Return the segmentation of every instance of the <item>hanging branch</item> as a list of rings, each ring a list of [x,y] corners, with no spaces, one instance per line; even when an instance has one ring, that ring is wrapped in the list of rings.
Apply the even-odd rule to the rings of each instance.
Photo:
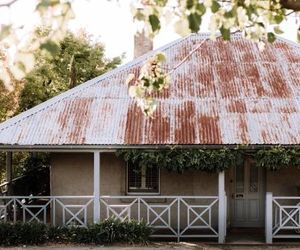
[[[4,3],[0,3],[0,8],[5,7],[9,7],[15,3],[16,2],[20,0],[11,0],[10,2]]]

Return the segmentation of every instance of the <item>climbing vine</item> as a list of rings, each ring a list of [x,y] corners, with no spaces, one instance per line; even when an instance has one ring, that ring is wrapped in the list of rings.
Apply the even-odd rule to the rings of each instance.
[[[241,164],[246,157],[251,158],[254,160],[257,167],[263,167],[271,170],[275,170],[289,166],[294,167],[300,167],[300,148],[288,148],[277,146],[277,147],[255,150],[247,148],[238,148],[231,149],[227,148],[213,149],[192,149],[174,148],[158,150],[147,150],[135,149],[121,150],[117,151],[117,156],[121,157],[127,162],[135,164],[140,167],[145,166],[150,167],[155,167],[159,166],[160,168],[174,171],[183,172],[186,170],[198,170],[208,172],[219,172],[236,165]]]
[[[264,167],[271,170],[275,170],[286,167],[296,167],[300,168],[300,148],[287,148],[281,147],[277,146],[279,147],[275,147],[268,149],[262,150],[258,150],[255,154],[255,159],[256,165],[260,167]]]

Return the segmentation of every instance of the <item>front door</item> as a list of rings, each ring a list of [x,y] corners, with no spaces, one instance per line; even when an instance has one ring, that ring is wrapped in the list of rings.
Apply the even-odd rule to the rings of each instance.
[[[233,169],[231,176],[231,216],[231,225],[234,227],[264,227],[264,220],[265,186],[265,174],[262,168],[257,167],[249,160],[245,160],[244,163],[237,166]]]

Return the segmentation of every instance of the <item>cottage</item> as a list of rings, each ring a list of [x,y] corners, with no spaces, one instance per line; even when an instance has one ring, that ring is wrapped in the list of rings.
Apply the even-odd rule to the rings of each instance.
[[[244,145],[250,152],[281,145],[288,149],[300,147],[300,46],[280,38],[273,44],[267,44],[265,50],[260,51],[255,43],[244,39],[237,33],[230,42],[208,40],[206,34],[194,34],[158,49],[166,54],[167,60],[164,67],[170,70],[187,56],[186,61],[173,71],[171,87],[157,96],[159,104],[152,118],[145,117],[133,99],[129,97],[125,81],[129,73],[137,74],[144,61],[156,52],[150,52],[108,73],[91,80],[0,124],[0,150],[9,151],[51,152],[51,197],[30,197],[31,200],[43,198],[46,202],[34,206],[21,201],[29,197],[0,197],[4,202],[0,207],[0,213],[4,214],[12,203],[23,211],[23,220],[37,220],[47,223],[84,226],[88,223],[111,216],[126,219],[144,220],[155,229],[154,236],[182,239],[188,237],[216,238],[221,243],[225,241],[228,228],[264,228],[266,240],[270,244],[274,238],[300,238],[300,197],[297,190],[300,185],[300,169],[289,167],[275,171],[255,166],[251,157],[245,157],[241,163],[213,173],[192,169],[180,173],[157,167],[151,168],[143,167],[137,172],[134,164],[127,163],[114,153],[120,149],[167,150],[171,145],[186,149],[221,149],[225,147],[232,149]],[[192,55],[188,55],[199,43],[203,43]]]

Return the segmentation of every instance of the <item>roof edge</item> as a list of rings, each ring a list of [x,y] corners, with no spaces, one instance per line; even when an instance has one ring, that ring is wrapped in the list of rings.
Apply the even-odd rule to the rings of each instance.
[[[296,148],[300,147],[300,144],[253,144],[249,145],[233,144],[186,144],[171,145],[169,144],[161,145],[163,144],[156,145],[152,144],[146,145],[147,144],[139,145],[121,145],[116,145],[51,145],[53,146],[45,145],[0,145],[0,150],[5,151],[33,151],[56,152],[83,152],[106,151],[115,151],[121,149],[140,149],[149,150],[170,149],[170,147],[176,147],[186,149],[216,149],[225,148],[233,149],[237,147],[241,147],[245,149],[265,149],[280,146],[288,148]]]

